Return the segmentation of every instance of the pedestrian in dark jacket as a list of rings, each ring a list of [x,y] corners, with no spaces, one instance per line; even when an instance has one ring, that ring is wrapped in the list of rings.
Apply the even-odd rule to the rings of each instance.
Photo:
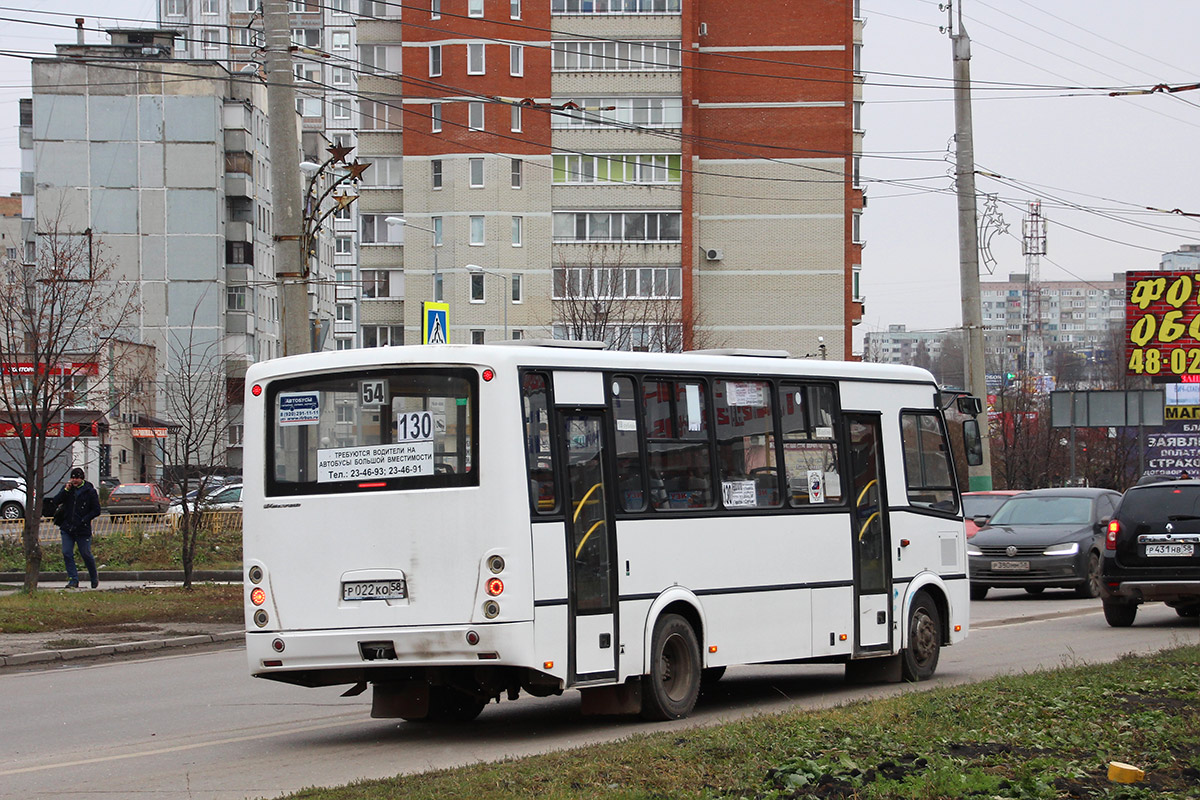
[[[77,547],[87,568],[92,588],[97,588],[99,583],[96,563],[91,551],[91,521],[100,515],[101,511],[97,490],[91,483],[86,481],[84,471],[78,467],[71,470],[69,480],[54,498],[56,524],[60,526],[64,561],[69,580],[65,588],[77,588],[79,584],[74,552]]]

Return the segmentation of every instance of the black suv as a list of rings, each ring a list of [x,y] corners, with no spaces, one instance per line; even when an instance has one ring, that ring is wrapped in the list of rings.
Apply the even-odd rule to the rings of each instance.
[[[1151,601],[1164,601],[1183,617],[1200,617],[1200,480],[1184,480],[1147,484],[1130,488],[1124,495],[1107,529],[1101,575],[1101,593],[1106,621],[1113,627],[1132,626],[1139,603]]]

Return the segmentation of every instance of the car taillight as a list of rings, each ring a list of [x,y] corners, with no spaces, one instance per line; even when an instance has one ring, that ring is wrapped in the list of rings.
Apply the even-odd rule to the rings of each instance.
[[[1118,520],[1113,519],[1108,524],[1106,533],[1105,544],[1107,550],[1116,550],[1116,545],[1117,537],[1120,531],[1120,524]]]

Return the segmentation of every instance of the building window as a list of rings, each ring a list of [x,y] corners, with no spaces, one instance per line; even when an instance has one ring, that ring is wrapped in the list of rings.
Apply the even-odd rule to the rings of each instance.
[[[470,239],[469,244],[472,246],[484,246],[485,219],[484,216],[471,215],[469,219],[470,225]]]
[[[441,189],[443,186],[443,163],[441,159],[435,159],[431,161],[431,181],[433,189]]]
[[[429,48],[429,76],[434,77],[442,75],[442,49],[441,45],[431,45]]]
[[[333,14],[346,15],[350,13],[350,4],[351,0],[329,0],[328,5]]]
[[[677,154],[615,154],[611,155],[553,155],[552,160],[553,172],[552,179],[555,184],[629,183],[645,184],[681,182],[681,156]]]
[[[431,219],[434,241],[434,246],[442,246],[443,242],[443,218],[440,216],[433,216]]]
[[[481,42],[473,42],[467,44],[467,74],[472,75],[480,75],[485,74],[485,44]]]
[[[682,297],[682,271],[680,267],[565,267],[555,268],[553,272],[553,299],[587,298],[592,299],[677,299]]]
[[[353,255],[353,250],[352,237],[348,236],[337,236],[335,239],[335,253],[339,255]]]
[[[334,120],[351,120],[351,100],[347,97],[336,97],[331,100],[332,108],[332,116]]]
[[[524,331],[520,329],[515,329],[511,331],[511,338],[514,340],[520,340],[524,339]]]
[[[483,303],[486,301],[485,290],[485,275],[481,273],[472,273],[470,276],[470,302],[475,303]]]
[[[215,50],[220,48],[220,33],[217,29],[209,28],[202,29],[201,36],[204,50]]]
[[[519,45],[510,45],[510,75],[515,76],[523,76],[523,46]]]
[[[484,185],[484,159],[480,158],[468,158],[469,168],[469,184],[471,188],[482,188]]]
[[[471,344],[480,345],[484,344],[484,330],[471,330],[470,332],[471,340]]]
[[[296,100],[297,110],[303,117],[320,117],[322,114],[322,105],[320,97],[297,95]]]
[[[248,307],[247,286],[227,286],[227,309],[231,311],[247,311]]]
[[[523,178],[523,159],[511,159],[511,175],[510,182],[511,188],[518,189],[522,188]]]
[[[345,322],[353,322],[353,305],[349,303],[338,303],[336,306],[336,321]]]
[[[372,299],[387,298],[391,296],[390,287],[390,270],[376,270],[364,269],[360,271],[363,298]]]
[[[430,19],[439,19],[441,16],[441,0],[430,0]]]
[[[510,19],[521,19],[521,0],[510,0]]]
[[[292,39],[292,44],[298,47],[305,47],[315,49],[321,49],[321,34],[322,30],[319,28],[303,28],[299,29],[292,29],[291,33]]]
[[[511,301],[515,304],[519,304],[523,302],[523,273],[512,273],[510,277],[511,293]]]
[[[350,36],[349,32],[343,31],[335,31],[331,33],[331,48],[335,51],[350,51]]]
[[[480,102],[469,102],[469,130],[484,131],[484,103]]]
[[[682,0],[551,0],[551,14],[574,14],[597,15],[633,14],[680,14]]]
[[[851,219],[852,223],[852,244],[863,244],[861,233],[861,212],[855,211],[852,215]]]
[[[522,107],[515,104],[511,106],[510,119],[510,128],[512,132],[522,132]]]
[[[359,106],[360,126],[361,130],[400,130],[402,126],[402,110],[398,100],[391,102],[380,100],[370,100],[362,99]]]
[[[852,105],[852,111],[853,115],[852,126],[854,131],[859,132],[864,131],[863,124],[863,101],[854,101]]]
[[[523,221],[523,216],[512,216],[511,235],[513,247],[522,247]]]
[[[335,280],[338,285],[347,285],[353,282],[353,270],[348,268],[338,268],[335,272]]]
[[[399,346],[404,343],[403,326],[388,326],[362,326],[363,347]]]
[[[165,14],[171,16],[186,16],[187,12],[187,4],[186,0],[166,0],[165,7]]]
[[[333,67],[331,71],[331,81],[333,85],[343,86],[351,84],[350,77],[351,74],[349,69],[345,67]]]
[[[403,186],[403,158],[399,156],[372,156],[369,169],[364,172],[362,184],[366,186],[399,188]]]
[[[385,220],[392,214],[381,213],[377,214],[360,214],[360,244],[400,244],[402,235],[400,230],[404,226],[389,226]]]
[[[432,132],[437,133],[442,131],[442,103],[432,103],[430,108],[431,128]]]
[[[340,351],[348,350],[354,348],[354,339],[347,337],[342,338],[335,338],[335,350]]]
[[[243,424],[231,424],[228,428],[228,444],[232,447],[241,447],[243,444],[244,428]]]
[[[681,212],[559,212],[553,214],[553,237],[555,241],[677,242],[681,240]]]
[[[681,44],[679,40],[639,41],[621,41],[599,40],[563,41],[552,42],[552,68],[553,72],[585,71],[679,71],[681,67]]]
[[[473,17],[484,17],[484,0],[468,0],[468,16]]]
[[[680,128],[682,123],[682,102],[680,97],[588,97],[584,98],[571,98],[580,108],[557,111],[551,116],[551,127],[555,129],[574,128],[597,128],[613,126],[624,128],[631,126],[654,128]],[[553,104],[560,105],[562,101],[555,99]]]
[[[219,13],[219,0],[202,0],[201,5],[201,14],[206,15],[215,15]]]

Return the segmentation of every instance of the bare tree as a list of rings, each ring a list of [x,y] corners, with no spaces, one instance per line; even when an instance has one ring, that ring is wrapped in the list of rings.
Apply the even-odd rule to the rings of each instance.
[[[610,349],[679,352],[689,340],[693,349],[717,346],[703,326],[701,313],[697,309],[683,308],[680,280],[667,266],[629,266],[624,263],[625,252],[623,248],[598,245],[590,248],[582,262],[570,263],[560,262],[555,271],[554,322],[573,341],[604,341]]]
[[[194,323],[185,336],[173,337],[170,343],[170,367],[166,372],[163,395],[166,415],[175,424],[167,440],[166,452],[180,475],[182,515],[178,527],[181,538],[181,560],[185,587],[191,587],[196,547],[206,521],[202,510],[203,500],[211,487],[215,470],[225,465],[226,457],[226,437],[229,421],[230,402],[226,358],[222,355],[219,341],[196,342]],[[187,496],[195,488],[194,499]]]
[[[135,285],[116,280],[114,265],[103,257],[101,243],[94,241],[91,230],[73,233],[60,230],[57,220],[48,232],[40,233],[35,263],[5,262],[0,280],[0,316],[5,326],[0,338],[0,361],[5,369],[0,381],[0,422],[10,446],[0,452],[0,463],[24,476],[26,491],[26,510],[22,536],[26,570],[24,590],[36,591],[42,558],[38,537],[46,465],[68,451],[81,434],[94,434],[93,430],[70,429],[65,423],[68,411],[82,404],[80,390],[86,389],[87,404],[95,411],[106,413],[121,403],[121,392],[134,385],[122,378],[128,369],[116,344],[131,336],[129,328],[140,309]]]

